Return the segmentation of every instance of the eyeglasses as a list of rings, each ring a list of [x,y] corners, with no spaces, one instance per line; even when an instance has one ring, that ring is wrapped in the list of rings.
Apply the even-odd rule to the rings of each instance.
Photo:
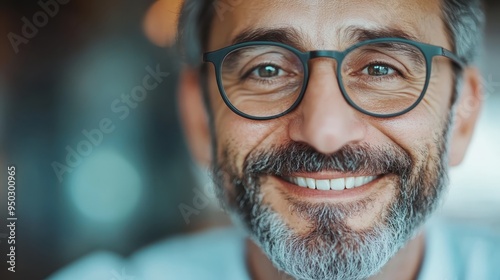
[[[260,41],[237,44],[204,54],[203,58],[204,62],[211,62],[215,67],[216,79],[222,98],[227,106],[238,115],[253,120],[267,120],[280,117],[294,110],[299,104],[304,96],[309,78],[308,60],[316,58],[331,58],[337,60],[336,76],[340,90],[348,104],[363,113],[374,117],[387,118],[405,114],[417,106],[424,96],[429,84],[432,60],[436,56],[444,56],[456,63],[461,68],[465,67],[463,61],[452,52],[441,47],[399,38],[381,38],[357,43],[344,51],[320,50],[302,52],[290,46],[281,43]]]

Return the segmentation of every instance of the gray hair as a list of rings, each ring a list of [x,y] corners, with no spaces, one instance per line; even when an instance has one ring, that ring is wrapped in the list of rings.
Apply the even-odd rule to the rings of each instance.
[[[453,49],[458,55],[467,65],[475,63],[482,45],[482,41],[484,21],[485,17],[481,0],[442,0],[442,17],[448,36],[448,38],[453,47]],[[226,0],[186,0],[180,12],[178,31],[178,45],[183,57],[188,64],[195,67],[200,65],[202,53],[206,50],[207,41],[210,34],[210,27],[217,9],[216,5],[221,1],[228,1]]]
[[[442,0],[443,19],[449,39],[453,46],[453,49],[464,62],[468,65],[475,63],[479,55],[480,50],[482,47],[483,35],[483,31],[485,20],[485,15],[483,11],[483,6],[480,0]]]

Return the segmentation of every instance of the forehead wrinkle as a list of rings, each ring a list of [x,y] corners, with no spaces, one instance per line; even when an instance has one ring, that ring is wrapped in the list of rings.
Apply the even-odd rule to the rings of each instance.
[[[227,30],[232,25],[233,30],[231,30],[226,38],[228,44],[232,41],[240,41],[235,39],[239,34],[253,30],[280,29],[288,29],[290,31],[290,38],[296,41],[295,47],[300,50],[321,49],[325,49],[326,44],[324,33],[325,24],[323,14],[325,10],[329,10],[334,6],[338,5],[339,1],[323,0],[295,1],[297,0],[276,0],[274,1],[248,1],[242,5],[236,6],[239,12],[234,11],[227,14],[231,19],[232,24],[224,24],[222,27]],[[309,15],[309,26],[304,26],[300,23],[294,24],[290,22],[290,15],[286,13],[274,13],[270,11],[283,10],[283,9],[292,10],[300,10],[300,13]],[[246,18],[245,14],[261,15],[257,18],[268,18],[272,16],[272,24],[266,20],[256,20],[252,17]],[[316,32],[312,33],[310,30],[306,31],[305,28],[309,29],[313,25]],[[304,9],[304,5],[307,5],[307,9]],[[245,40],[249,42],[255,40]],[[280,41],[278,40],[268,40],[271,41]]]
[[[433,0],[422,0],[417,3],[398,0],[392,0],[376,4],[384,7],[381,11],[376,12],[366,6],[364,0],[337,1],[315,0],[308,1],[280,0],[274,1],[246,1],[239,5],[231,12],[227,12],[224,22],[219,22],[218,29],[225,33],[225,40],[212,41],[219,48],[230,44],[234,37],[246,30],[292,28],[296,36],[292,38],[296,42],[295,47],[300,50],[328,49],[333,50],[341,50],[361,39],[353,40],[345,29],[357,25],[366,29],[389,28],[402,30],[422,42],[432,43],[434,36],[425,32],[427,26],[431,30],[441,29],[435,18],[439,19],[440,12],[431,9],[440,6]],[[297,13],[297,21],[290,13]],[[355,3],[360,8],[353,8],[351,4]],[[389,37],[404,37],[397,34]],[[346,17],[352,12],[354,17]]]

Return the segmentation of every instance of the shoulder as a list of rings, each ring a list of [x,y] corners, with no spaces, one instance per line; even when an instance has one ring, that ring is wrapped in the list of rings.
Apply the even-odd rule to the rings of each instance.
[[[451,223],[446,226],[446,234],[450,237],[451,241],[457,243],[462,244],[461,249],[465,244],[465,247],[474,250],[478,247],[472,245],[489,245],[488,247],[491,249],[498,248],[500,245],[500,234],[499,232],[485,226],[481,226],[465,225],[461,224]]]
[[[487,256],[491,257],[496,256],[496,259],[491,259],[491,261],[496,260],[496,265],[500,260],[500,236],[499,232],[485,226],[471,225],[456,223],[449,223],[444,223],[436,227],[434,235],[439,235],[440,241],[447,243],[450,250],[457,256],[472,261],[476,258],[479,258]],[[493,264],[493,262],[485,262],[489,263]]]
[[[77,280],[85,280],[89,279],[98,280],[107,280],[114,279],[125,273],[123,269],[125,268],[126,262],[121,256],[113,253],[102,251],[104,252],[97,252],[89,255],[56,272],[47,279],[52,280],[64,280],[68,279]]]
[[[220,280],[249,279],[246,272],[245,261],[245,235],[241,230],[234,228],[225,228],[223,229],[215,229],[199,233],[179,236],[155,243],[139,251],[127,260],[116,254],[105,252],[100,252],[89,255],[64,268],[48,278],[50,280],[64,280],[68,279],[77,280],[110,280],[114,279],[135,280],[154,280],[158,279],[167,280],[175,280],[179,279],[188,280]]]
[[[429,275],[442,275],[444,279],[500,279],[500,233],[490,228],[484,226],[470,225],[459,223],[440,221],[435,221],[429,225],[426,232],[427,238],[426,252],[424,262],[424,272],[426,269]],[[438,279],[430,277],[425,279]]]
[[[243,232],[235,228],[225,228],[212,230],[206,232],[175,237],[152,245],[140,251],[131,257],[130,264],[138,274],[140,279],[243,279],[246,271],[245,264],[245,236]]]

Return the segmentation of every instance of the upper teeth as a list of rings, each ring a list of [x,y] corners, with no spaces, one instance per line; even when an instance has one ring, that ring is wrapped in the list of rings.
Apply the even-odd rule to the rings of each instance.
[[[302,187],[306,187],[311,189],[324,190],[341,190],[355,188],[366,184],[374,180],[377,176],[362,176],[358,177],[350,177],[334,179],[328,179],[318,180],[310,178],[300,177],[290,177],[286,179],[291,182],[298,186]]]

